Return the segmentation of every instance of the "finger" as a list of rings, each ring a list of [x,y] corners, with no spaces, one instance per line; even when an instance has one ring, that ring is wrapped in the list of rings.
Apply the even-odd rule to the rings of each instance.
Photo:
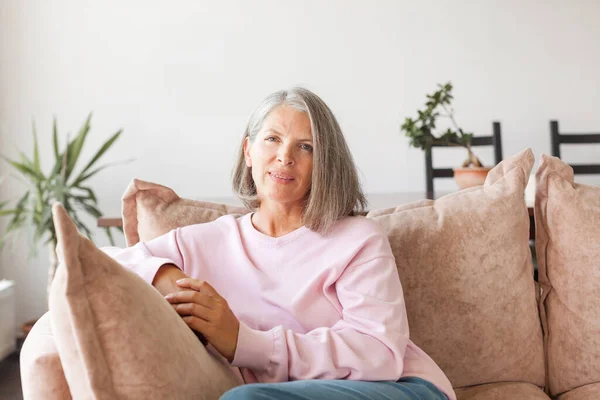
[[[183,278],[176,281],[176,284],[181,287],[188,288],[190,288],[199,292],[202,288],[204,281],[187,277],[189,278]]]
[[[206,332],[208,327],[209,327],[209,323],[206,321],[197,317],[193,316],[187,316],[182,318],[190,328],[199,332],[206,336]]]
[[[217,297],[222,297],[219,293],[210,283],[191,278],[183,278],[175,282],[181,287],[187,287],[191,288],[200,292],[204,292],[210,296]],[[195,287],[191,286],[192,282],[190,281],[197,281],[193,283],[197,286]],[[190,286],[186,285],[190,284]]]
[[[178,304],[171,304],[171,306],[178,314],[183,315],[195,315],[207,320],[208,322],[214,314],[215,310],[202,304],[192,303],[180,303]]]
[[[217,296],[220,297],[221,297],[220,295],[212,285],[211,286],[208,282],[204,281],[203,286],[203,288],[212,294]]]
[[[195,316],[207,321],[212,320],[213,310],[210,309],[204,306],[192,303],[183,303],[174,305],[173,306],[176,312],[182,316]]]
[[[177,285],[184,288],[190,288],[197,291],[204,292],[210,295],[215,296],[220,296],[218,293],[208,282],[199,280],[192,278],[183,278],[176,281]]]
[[[206,307],[210,309],[214,308],[213,302],[214,302],[213,298],[207,296],[206,294],[194,291],[183,291],[169,294],[164,297],[168,302],[172,304],[187,303],[193,303],[201,305]]]

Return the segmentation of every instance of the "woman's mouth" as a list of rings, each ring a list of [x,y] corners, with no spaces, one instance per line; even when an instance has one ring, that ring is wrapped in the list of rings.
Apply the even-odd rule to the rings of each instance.
[[[271,179],[277,183],[285,184],[293,182],[296,179],[291,176],[283,173],[269,172],[269,177],[270,175]]]

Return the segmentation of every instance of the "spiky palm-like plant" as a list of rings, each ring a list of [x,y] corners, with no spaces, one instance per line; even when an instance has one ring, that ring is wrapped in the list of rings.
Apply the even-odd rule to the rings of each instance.
[[[55,273],[57,265],[55,249],[57,240],[51,213],[52,203],[61,202],[80,230],[89,237],[93,236],[90,230],[81,220],[78,212],[84,212],[96,218],[102,217],[102,213],[98,208],[97,199],[93,189],[87,184],[90,178],[113,163],[96,167],[97,162],[121,135],[122,129],[112,135],[100,148],[86,165],[76,175],[75,170],[83,146],[90,130],[91,112],[77,135],[71,140],[67,139],[66,147],[61,151],[59,143],[56,117],[53,122],[53,143],[54,165],[51,171],[44,173],[41,167],[37,134],[34,123],[33,128],[34,144],[32,158],[27,157],[23,152],[19,152],[19,161],[2,156],[27,182],[28,189],[12,207],[9,201],[0,202],[0,217],[11,217],[5,232],[0,233],[0,247],[10,234],[25,229],[33,229],[33,249],[41,242],[49,246],[50,262],[48,273],[48,291]],[[115,243],[110,228],[104,228],[111,243]]]

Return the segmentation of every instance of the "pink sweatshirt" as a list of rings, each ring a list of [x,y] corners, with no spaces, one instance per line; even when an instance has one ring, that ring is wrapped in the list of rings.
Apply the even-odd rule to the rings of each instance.
[[[108,252],[111,256],[150,283],[161,265],[172,262],[189,276],[209,282],[226,301],[240,322],[237,350],[232,365],[240,368],[246,382],[277,382],[306,379],[396,380],[405,376],[420,377],[434,384],[452,400],[457,399],[449,380],[432,359],[409,339],[409,329],[402,288],[388,239],[375,222],[363,217],[348,217],[337,222],[330,234],[324,237],[304,227],[276,239],[256,231],[248,214],[237,219],[231,216],[224,216],[213,222],[176,229],[154,240],[121,250]]]

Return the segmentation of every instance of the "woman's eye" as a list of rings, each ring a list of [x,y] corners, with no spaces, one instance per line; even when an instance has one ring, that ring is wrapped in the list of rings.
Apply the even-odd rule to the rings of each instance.
[[[269,137],[268,137],[264,140],[272,142],[276,140],[276,138],[271,136]]]
[[[311,151],[313,150],[312,146],[311,146],[307,144],[302,144],[301,147],[302,149],[307,151]]]

